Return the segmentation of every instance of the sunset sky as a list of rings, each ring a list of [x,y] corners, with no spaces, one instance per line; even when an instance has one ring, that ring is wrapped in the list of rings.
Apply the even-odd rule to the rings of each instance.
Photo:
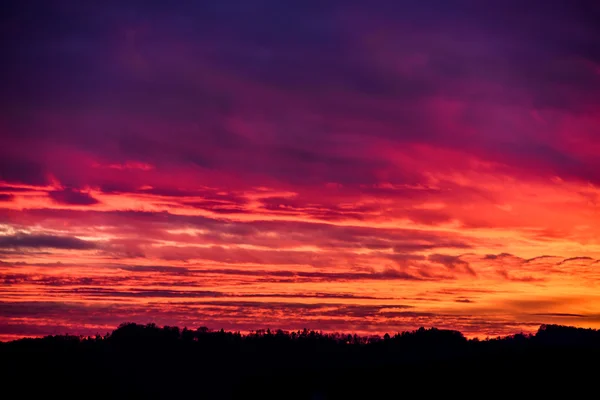
[[[51,334],[104,334],[124,321],[244,331],[263,328],[306,329],[379,334],[433,326],[482,337],[534,331],[544,322],[600,328],[600,23],[600,4],[591,0],[336,1],[224,0],[199,2],[10,0],[1,14],[0,203],[0,340]]]

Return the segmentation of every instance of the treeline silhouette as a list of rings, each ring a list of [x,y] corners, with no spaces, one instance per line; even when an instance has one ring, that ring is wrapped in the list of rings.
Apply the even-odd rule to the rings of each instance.
[[[108,335],[92,337],[62,335],[0,343],[1,380],[3,393],[16,393],[9,398],[27,398],[31,395],[89,398],[305,398],[309,399],[352,398],[405,398],[410,396],[459,395],[463,396],[495,397],[501,394],[521,397],[528,393],[539,396],[547,393],[555,396],[563,392],[569,396],[589,388],[596,391],[600,360],[600,331],[555,325],[542,325],[535,334],[520,334],[483,340],[467,339],[458,331],[421,328],[417,330],[379,337],[324,333],[308,330],[290,332],[262,330],[243,335],[238,332],[214,331],[204,327],[193,330],[175,327],[124,323]]]

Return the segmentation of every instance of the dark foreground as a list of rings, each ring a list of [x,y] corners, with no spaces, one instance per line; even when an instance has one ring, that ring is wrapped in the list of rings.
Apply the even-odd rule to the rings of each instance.
[[[596,396],[600,384],[600,331],[558,326],[542,326],[535,335],[519,335],[482,341],[465,339],[460,332],[431,329],[421,329],[384,338],[363,338],[356,336],[328,335],[310,331],[294,332],[259,332],[248,335],[205,329],[192,330],[146,325],[125,324],[106,337],[87,338],[57,336],[0,343],[1,387],[2,398],[28,398],[41,395],[45,398],[188,398],[235,398],[250,399],[267,398],[344,399],[348,398],[385,399],[445,397],[512,398],[555,396],[574,398]]]

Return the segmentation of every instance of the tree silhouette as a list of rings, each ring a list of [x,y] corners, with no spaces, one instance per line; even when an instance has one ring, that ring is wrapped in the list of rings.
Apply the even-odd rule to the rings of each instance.
[[[36,339],[23,339],[0,344],[0,361],[3,373],[3,389],[8,393],[13,389],[25,397],[39,390],[46,395],[141,398],[252,398],[256,396],[282,398],[309,398],[317,394],[323,398],[368,398],[419,391],[422,395],[432,395],[437,391],[462,394],[478,392],[481,385],[488,385],[487,394],[496,396],[503,390],[534,390],[538,396],[546,390],[555,395],[557,385],[568,385],[570,393],[596,381],[585,378],[599,371],[600,331],[554,325],[542,325],[535,335],[521,334],[483,340],[467,339],[460,332],[433,328],[398,333],[391,335],[363,337],[356,334],[323,333],[312,330],[286,331],[257,330],[246,335],[203,327],[194,330],[169,326],[159,327],[155,324],[123,323],[111,333],[104,336],[86,337],[59,335]],[[26,379],[31,385],[21,384]]]

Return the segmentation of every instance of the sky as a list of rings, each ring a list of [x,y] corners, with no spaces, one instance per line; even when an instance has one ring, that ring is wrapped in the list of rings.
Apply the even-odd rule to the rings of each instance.
[[[244,331],[266,328],[299,329],[380,334],[434,326],[481,337],[533,331],[548,323],[600,328],[600,24],[600,5],[595,1],[355,0],[336,1],[221,0],[205,2],[9,0],[1,13],[0,176],[0,340],[51,334],[104,334],[124,321]]]

